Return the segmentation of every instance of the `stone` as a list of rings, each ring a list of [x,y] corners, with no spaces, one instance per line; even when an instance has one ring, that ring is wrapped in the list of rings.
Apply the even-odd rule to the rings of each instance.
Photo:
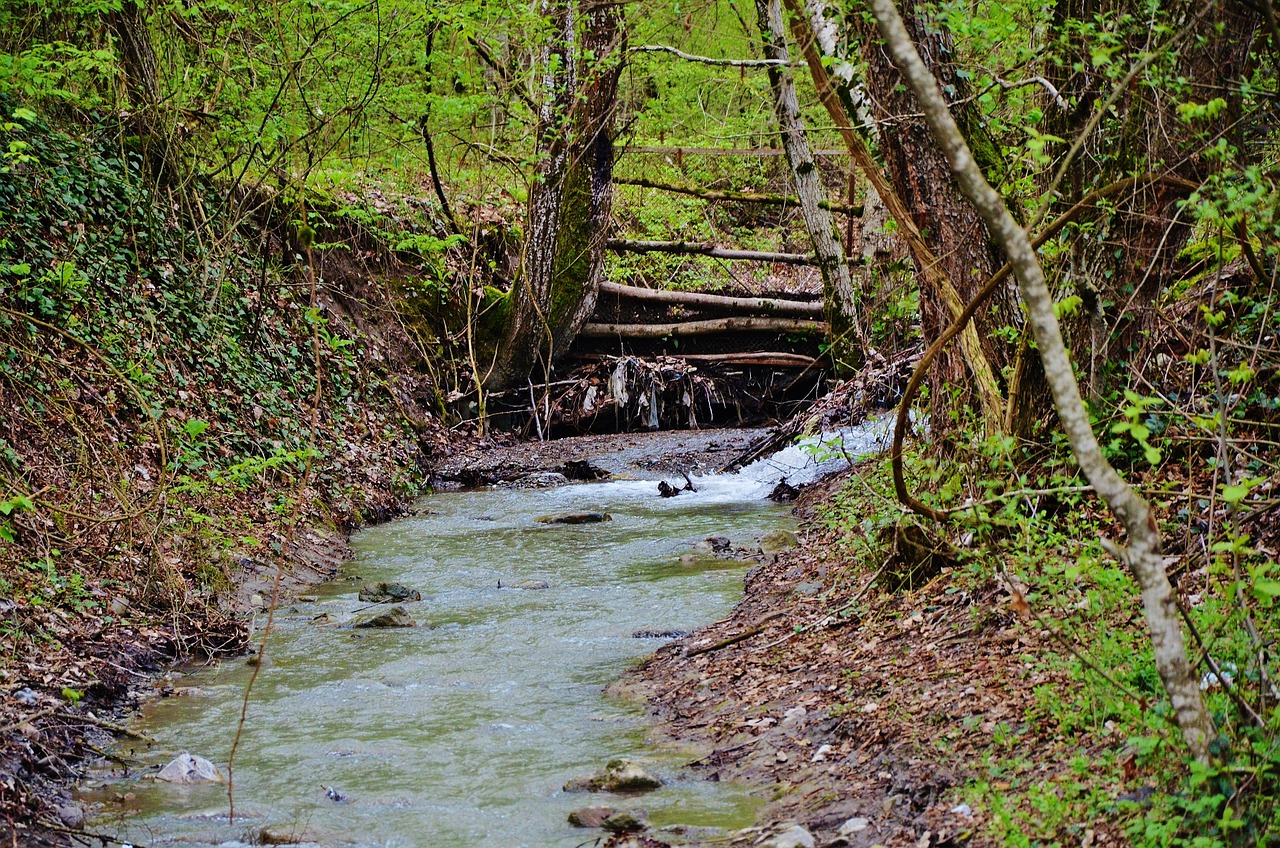
[[[63,805],[57,806],[54,811],[59,821],[68,828],[78,828],[84,823],[85,817],[85,810],[78,804],[71,803]]]
[[[217,767],[208,759],[183,752],[168,764],[156,775],[156,779],[175,784],[190,785],[199,784],[222,783],[225,779]]]
[[[591,512],[582,512],[542,516],[535,519],[537,523],[548,524],[566,524],[571,525],[597,523],[612,521],[612,517],[609,513]]]
[[[693,551],[699,554],[715,556],[723,556],[731,552],[732,544],[728,537],[713,534],[698,542],[693,545]]]
[[[610,816],[601,824],[601,828],[612,833],[633,833],[645,830],[647,826],[647,818],[642,811],[619,811]]]
[[[363,586],[358,595],[358,599],[363,602],[373,603],[414,602],[422,600],[420,592],[402,584],[391,582],[380,582]]]
[[[816,843],[812,834],[802,826],[793,822],[785,822],[778,825],[770,835],[763,841],[756,844],[761,848],[815,848]]]
[[[616,811],[612,808],[607,806],[590,806],[571,811],[568,816],[568,823],[573,826],[583,828],[597,828],[602,826],[604,822],[614,815]]]
[[[524,580],[511,584],[507,584],[505,588],[512,588],[530,590],[542,590],[549,589],[550,585],[547,581],[529,579],[531,580]]]
[[[760,552],[766,556],[775,556],[798,545],[798,537],[793,531],[785,530],[776,530],[762,536],[759,543]]]
[[[563,474],[556,471],[535,471],[519,477],[510,484],[513,488],[522,489],[537,489],[552,488],[566,485],[571,481]]]
[[[404,607],[398,606],[384,612],[358,621],[354,626],[358,628],[401,628],[416,627],[417,623]]]
[[[842,837],[847,837],[853,834],[867,830],[870,826],[870,820],[865,817],[851,817],[842,824],[838,831],[838,835]]]
[[[608,762],[604,769],[588,778],[578,778],[565,783],[564,791],[592,791],[616,793],[636,793],[648,791],[662,787],[662,781],[631,760],[621,758]]]
[[[257,833],[253,842],[258,845],[268,845],[322,844],[327,840],[326,836],[310,828],[295,824],[269,824],[261,828]]]

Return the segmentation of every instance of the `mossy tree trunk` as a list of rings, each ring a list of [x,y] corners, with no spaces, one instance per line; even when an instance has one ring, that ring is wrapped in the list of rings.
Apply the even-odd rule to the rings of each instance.
[[[545,372],[567,349],[594,309],[602,276],[612,203],[613,129],[617,90],[625,49],[620,6],[607,0],[588,0],[577,15],[577,4],[563,0],[545,0],[543,10],[551,24],[551,45],[545,53],[545,99],[538,127],[539,166],[529,200],[525,242],[519,277],[511,293],[510,321],[488,384],[492,387],[518,385],[538,367]]]

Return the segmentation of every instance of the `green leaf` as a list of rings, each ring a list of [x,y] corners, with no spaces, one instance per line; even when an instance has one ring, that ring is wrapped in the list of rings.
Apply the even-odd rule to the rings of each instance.
[[[1222,499],[1229,504],[1235,505],[1239,503],[1248,495],[1249,487],[1245,485],[1224,485],[1222,489]]]
[[[1255,596],[1266,599],[1274,599],[1280,596],[1280,581],[1271,579],[1256,580],[1252,585],[1251,590]]]

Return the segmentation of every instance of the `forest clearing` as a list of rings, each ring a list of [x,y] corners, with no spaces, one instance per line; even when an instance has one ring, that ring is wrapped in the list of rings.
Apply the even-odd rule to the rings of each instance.
[[[431,2],[396,0],[72,0],[0,2],[0,845],[635,846],[1280,846],[1280,565],[1280,292],[1280,23],[1273,0],[863,0]]]

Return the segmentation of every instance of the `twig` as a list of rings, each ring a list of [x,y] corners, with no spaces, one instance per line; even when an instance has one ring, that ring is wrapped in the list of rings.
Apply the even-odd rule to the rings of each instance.
[[[79,714],[63,710],[55,710],[57,716],[70,720],[90,724],[111,732],[150,743],[155,743],[155,739],[142,732],[131,729],[124,725],[84,714]]]
[[[765,630],[765,625],[771,621],[784,616],[785,612],[779,611],[770,614],[757,621],[755,625],[748,630],[727,638],[708,646],[686,650],[684,657],[688,658],[720,650],[757,635]]]
[[[45,709],[24,717],[10,724],[0,728],[0,734],[5,734],[22,726],[53,714],[59,711],[59,707],[54,707]]]

